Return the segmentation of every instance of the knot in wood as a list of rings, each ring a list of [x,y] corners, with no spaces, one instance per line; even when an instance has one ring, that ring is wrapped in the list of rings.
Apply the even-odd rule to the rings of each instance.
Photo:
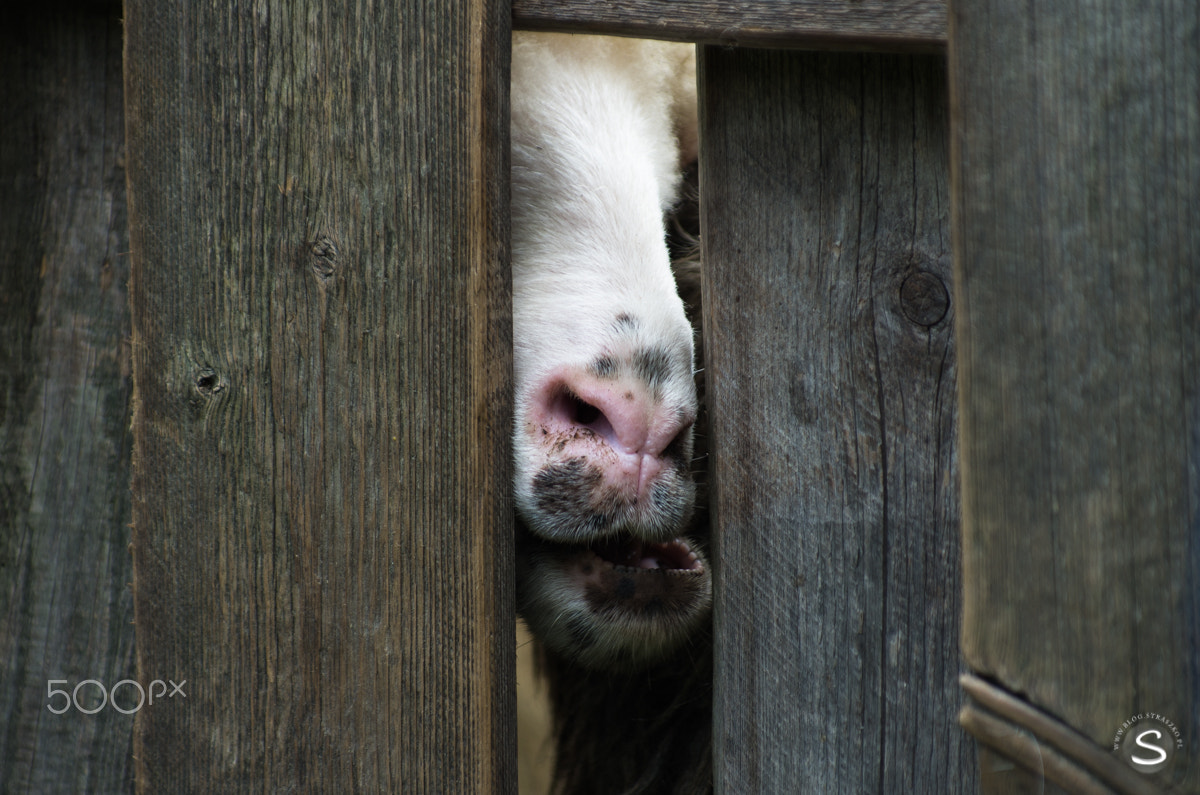
[[[941,278],[929,271],[919,271],[906,277],[900,288],[900,304],[903,314],[909,321],[925,327],[931,327],[937,324],[946,316],[949,306],[949,293]]]
[[[320,235],[310,243],[310,266],[315,274],[320,278],[324,280],[331,278],[334,272],[338,255],[338,249],[333,239],[325,235]]]
[[[225,387],[215,370],[206,367],[197,372],[194,382],[196,391],[206,397],[213,397],[224,389]]]

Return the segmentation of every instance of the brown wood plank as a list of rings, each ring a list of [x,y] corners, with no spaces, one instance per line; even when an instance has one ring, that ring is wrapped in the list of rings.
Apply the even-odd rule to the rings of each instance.
[[[169,4],[129,0],[125,14],[134,359],[134,586],[140,677],[187,680],[186,698],[161,699],[137,715],[135,747],[139,791],[508,792],[515,790],[513,602],[509,483],[510,295],[506,257],[508,11],[486,0],[433,10],[415,3]]]
[[[960,723],[984,745],[997,750],[993,762],[1006,763],[1011,770],[1015,759],[1025,774],[1035,776],[1035,788],[1053,783],[1069,792],[1106,794],[1112,792],[1147,795],[1158,792],[1149,778],[1136,772],[1118,757],[1054,718],[1008,692],[971,674],[964,674],[959,680],[970,699],[960,714]],[[1019,779],[1004,783],[997,778],[985,784],[1007,793]]]
[[[947,111],[944,63],[939,57],[831,55],[702,48],[702,226],[705,249],[706,374],[710,400],[712,497],[719,579],[715,618],[715,776],[719,792],[805,792],[975,792],[977,777],[974,743],[957,727],[960,611],[954,355],[950,304]]]
[[[72,708],[62,714],[63,695],[48,698],[48,688],[70,692],[81,682],[94,679],[107,689],[134,674],[130,551],[129,314],[126,287],[129,269],[123,154],[120,3],[6,8],[0,28],[0,213],[0,727],[0,792],[127,792],[132,788],[132,717],[108,706],[89,716]],[[97,686],[88,684],[79,691],[81,706],[90,710],[100,704]],[[118,690],[118,705],[129,710],[137,701],[128,684]]]
[[[886,51],[891,52],[936,52],[944,49],[946,36],[946,0],[687,0],[622,0],[618,2],[596,2],[592,0],[512,0],[513,27],[520,29],[635,36],[730,46],[781,47]]]
[[[1177,725],[1182,743],[1166,769],[1147,777],[1152,786],[1175,792],[1200,792],[1200,693],[1195,667],[1200,651],[1200,127],[1200,6],[1187,0],[1148,5],[1102,0],[1082,14],[1070,4],[1014,5],[990,0],[954,0],[951,27],[955,249],[962,425],[965,607],[963,646],[971,667],[1109,750],[1124,722],[1140,713],[1156,712]]]

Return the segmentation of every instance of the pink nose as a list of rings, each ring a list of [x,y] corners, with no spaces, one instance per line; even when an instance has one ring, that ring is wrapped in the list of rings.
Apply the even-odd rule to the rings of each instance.
[[[643,385],[622,380],[601,380],[583,374],[550,380],[540,392],[533,413],[534,420],[547,430],[565,440],[564,453],[590,454],[604,470],[610,482],[644,495],[657,476],[667,467],[684,468],[690,463],[681,459],[690,452],[690,432],[695,413],[689,408],[668,407],[654,400]]]

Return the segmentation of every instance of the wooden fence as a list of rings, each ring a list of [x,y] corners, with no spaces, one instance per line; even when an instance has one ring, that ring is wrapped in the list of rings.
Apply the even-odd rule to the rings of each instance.
[[[511,504],[508,495],[507,61],[510,25],[700,41],[707,352],[717,570],[715,764],[718,792],[1197,792],[1200,782],[1200,7],[1189,0],[1151,4],[974,0],[777,2],[520,0],[456,5],[279,3],[169,5],[133,0],[8,10],[0,56],[0,254],[0,792],[317,791],[514,792]],[[1110,749],[1135,716],[1152,712],[1180,731],[1168,766],[1140,774]],[[156,697],[136,710],[139,684]]]

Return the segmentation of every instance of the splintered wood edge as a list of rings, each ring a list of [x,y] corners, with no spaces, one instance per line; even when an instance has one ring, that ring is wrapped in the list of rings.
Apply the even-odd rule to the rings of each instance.
[[[963,707],[959,716],[960,725],[979,741],[1036,775],[1040,775],[1071,792],[1102,795],[1114,791],[1131,795],[1151,795],[1160,791],[1151,782],[1125,766],[1115,757],[1076,730],[1009,693],[971,674],[962,674],[959,684],[971,698]]]
[[[512,23],[515,30],[536,30],[632,36],[716,45],[914,53],[944,53],[947,39],[947,13],[945,0],[924,0],[897,11],[889,4],[877,2],[774,3],[737,0],[697,0],[685,3],[674,0],[626,0],[620,3],[597,3],[592,0],[512,0]]]

